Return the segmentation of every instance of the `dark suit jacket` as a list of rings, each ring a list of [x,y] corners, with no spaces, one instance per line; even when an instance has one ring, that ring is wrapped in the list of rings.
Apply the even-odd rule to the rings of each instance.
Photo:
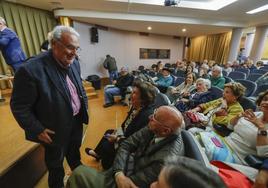
[[[26,59],[26,57],[21,47],[21,45],[18,37],[15,32],[8,28],[6,28],[1,32],[0,33],[0,49],[7,64],[11,65],[21,63]]]
[[[115,187],[115,184],[113,176],[117,171],[122,171],[134,182],[136,186],[143,188],[144,187],[148,187],[152,182],[156,180],[164,163],[165,157],[174,155],[176,156],[180,155],[184,156],[184,146],[182,138],[180,133],[175,134],[171,135],[156,143],[152,145],[149,144],[153,140],[154,135],[147,126],[132,135],[123,142],[121,144],[116,155],[112,168],[105,173],[106,179],[106,187]],[[130,155],[134,153],[134,156]]]
[[[29,140],[38,142],[37,135],[41,133],[46,128],[56,131],[53,141],[54,144],[62,145],[70,135],[72,128],[71,124],[73,113],[71,103],[67,93],[60,79],[59,73],[57,69],[57,63],[52,54],[51,50],[32,58],[19,69],[15,75],[13,92],[11,99],[11,109],[15,118],[20,126],[25,130],[26,138]],[[75,60],[71,65],[70,68],[73,73],[76,82],[78,86],[78,94],[80,95],[81,107],[81,122],[77,126],[81,128],[83,123],[88,123],[87,104],[87,98],[81,82],[80,73],[80,69],[78,61]]]

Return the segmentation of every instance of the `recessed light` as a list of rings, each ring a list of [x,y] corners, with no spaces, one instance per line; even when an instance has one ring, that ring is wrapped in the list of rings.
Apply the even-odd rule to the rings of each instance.
[[[186,32],[187,31],[184,27],[182,30],[182,32]]]
[[[247,12],[245,13],[249,14],[253,14],[258,13],[263,11],[268,10],[268,4],[265,5],[260,7]]]
[[[153,27],[149,26],[148,25],[147,30],[152,30],[152,28]]]

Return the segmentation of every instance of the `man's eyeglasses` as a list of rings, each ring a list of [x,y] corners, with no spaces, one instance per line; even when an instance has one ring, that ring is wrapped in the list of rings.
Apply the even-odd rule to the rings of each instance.
[[[59,40],[55,40],[65,48],[71,51],[80,52],[81,50],[81,48],[80,47],[76,47],[72,45],[66,45],[62,42]]]
[[[167,125],[162,123],[155,119],[155,115],[157,111],[157,109],[155,109],[153,115],[152,113],[149,117],[149,119],[159,124],[160,125],[166,127],[170,127],[168,126]]]

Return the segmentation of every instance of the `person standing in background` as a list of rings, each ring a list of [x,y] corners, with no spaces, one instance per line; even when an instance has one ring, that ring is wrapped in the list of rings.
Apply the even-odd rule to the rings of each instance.
[[[56,26],[52,32],[51,49],[36,56],[30,59],[16,72],[14,80],[14,86],[10,104],[13,115],[20,126],[24,129],[27,140],[40,143],[45,147],[45,162],[49,172],[48,183],[50,188],[60,188],[64,187],[63,181],[64,177],[63,161],[65,156],[72,171],[81,164],[81,158],[79,149],[81,145],[83,132],[83,123],[88,124],[87,104],[88,105],[87,97],[83,87],[80,75],[80,66],[76,58],[79,48],[79,34],[73,28],[65,26]]]
[[[106,58],[104,62],[103,63],[104,68],[108,70],[109,74],[110,85],[111,84],[113,84],[113,80],[116,80],[118,77],[118,69],[116,63],[116,61],[114,57],[112,57],[108,54],[107,56],[106,54]]]
[[[6,22],[4,18],[0,17],[0,49],[5,60],[8,65],[12,67],[12,68],[15,73],[25,60],[26,58],[26,56],[21,47],[20,41],[16,33],[12,30],[6,26]]]

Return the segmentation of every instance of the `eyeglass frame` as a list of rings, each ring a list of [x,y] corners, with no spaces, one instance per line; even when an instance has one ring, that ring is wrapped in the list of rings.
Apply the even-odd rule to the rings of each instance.
[[[80,47],[76,47],[72,45],[66,45],[61,41],[58,39],[54,40],[56,41],[60,44],[65,48],[71,51],[80,52],[82,49]]]
[[[151,120],[163,126],[163,127],[170,128],[170,127],[163,123],[162,123],[155,119],[155,115],[158,109],[155,109],[153,113],[153,114],[150,115],[149,118]]]

